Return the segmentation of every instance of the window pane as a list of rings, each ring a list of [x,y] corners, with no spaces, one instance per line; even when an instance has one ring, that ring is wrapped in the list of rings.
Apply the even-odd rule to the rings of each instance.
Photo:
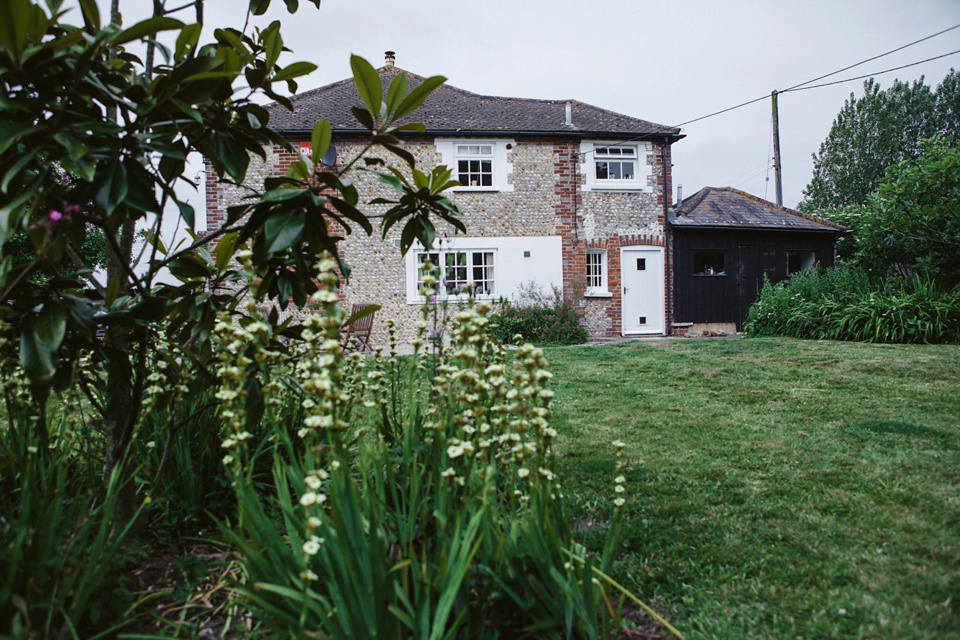
[[[622,162],[621,166],[623,174],[623,179],[628,180],[634,179],[633,162]]]
[[[701,250],[694,250],[693,255],[694,263],[692,272],[696,275],[725,275],[725,251],[719,250],[699,249]]]
[[[787,274],[789,275],[811,269],[815,265],[816,259],[815,251],[787,251]]]
[[[596,162],[596,177],[599,181],[599,179],[608,179],[608,162]]]
[[[621,163],[617,162],[611,162],[609,168],[609,179],[621,179]]]

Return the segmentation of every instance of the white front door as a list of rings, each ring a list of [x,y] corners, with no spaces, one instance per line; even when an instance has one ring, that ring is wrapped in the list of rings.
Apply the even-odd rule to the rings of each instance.
[[[622,296],[621,306],[622,331],[623,335],[638,334],[664,334],[664,296],[665,292],[664,269],[664,251],[662,247],[640,246],[621,248],[621,274]]]

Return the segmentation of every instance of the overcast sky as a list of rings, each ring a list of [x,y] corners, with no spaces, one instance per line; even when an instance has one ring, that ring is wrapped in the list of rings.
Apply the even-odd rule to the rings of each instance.
[[[662,124],[675,125],[816,78],[960,23],[960,3],[956,0],[816,0],[785,2],[737,0],[488,0],[467,2],[450,0],[325,0],[318,11],[306,0],[294,17],[286,13],[282,0],[273,0],[274,7],[254,24],[280,19],[285,42],[293,51],[284,60],[309,60],[319,68],[300,82],[301,92],[350,76],[349,55],[355,52],[381,67],[385,50],[396,50],[398,67],[422,75],[444,74],[454,86],[481,94],[548,99],[573,99]],[[769,98],[748,106],[682,127],[687,137],[674,145],[674,179],[688,196],[704,186],[732,186],[774,201],[773,170],[767,171],[771,156],[771,108]],[[839,85],[784,94],[779,99],[784,205],[795,207],[812,175],[812,158],[851,91],[861,96],[863,79]],[[827,79],[831,81],[878,72],[960,49],[960,28]],[[894,79],[915,80],[922,75],[934,88],[952,67],[960,67],[960,55],[954,55],[876,77],[885,89]],[[242,25],[246,0],[206,0],[206,25]],[[127,27],[149,10],[148,0],[120,0]],[[178,17],[188,21],[193,14],[185,12]]]

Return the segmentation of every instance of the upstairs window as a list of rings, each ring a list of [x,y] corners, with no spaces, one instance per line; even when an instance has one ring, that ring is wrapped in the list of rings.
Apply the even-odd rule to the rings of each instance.
[[[653,145],[649,142],[633,142],[594,140],[581,140],[580,145],[581,160],[580,169],[584,179],[581,189],[585,190],[653,193],[655,181],[650,180],[653,176]]]
[[[594,150],[595,158],[595,177],[597,181],[636,181],[637,151],[636,147],[630,146],[620,146],[604,147],[600,146]]]
[[[493,160],[494,156],[492,144],[455,144],[455,151],[457,170],[457,179],[463,187],[484,188],[493,188]]]

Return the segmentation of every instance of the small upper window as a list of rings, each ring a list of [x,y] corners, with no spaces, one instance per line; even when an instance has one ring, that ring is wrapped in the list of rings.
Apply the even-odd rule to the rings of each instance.
[[[637,148],[630,146],[618,146],[604,147],[600,146],[594,150],[595,157],[596,181],[614,181],[618,180],[629,181],[636,181]]]
[[[694,275],[701,275],[712,276],[725,275],[725,252],[721,250],[701,249],[693,251],[693,271]]]
[[[787,275],[809,270],[814,267],[816,260],[816,256],[815,251],[787,251]]]
[[[456,144],[455,149],[457,168],[457,179],[464,187],[493,187],[493,146],[489,144]]]

